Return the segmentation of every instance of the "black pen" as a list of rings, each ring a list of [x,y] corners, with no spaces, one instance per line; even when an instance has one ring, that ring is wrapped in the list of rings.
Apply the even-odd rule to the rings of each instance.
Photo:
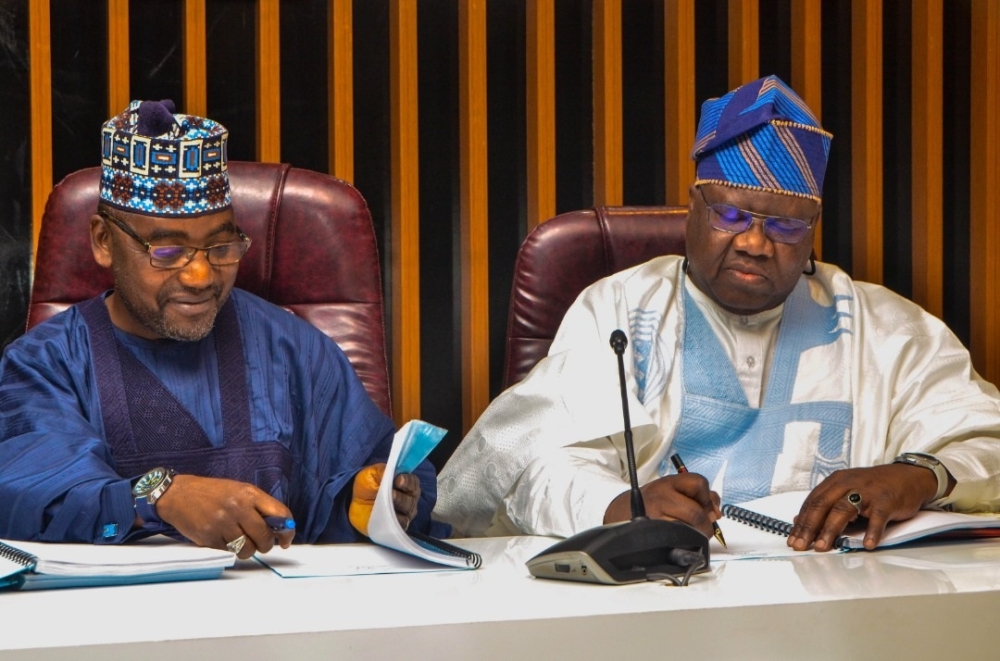
[[[674,453],[671,457],[671,460],[676,469],[678,474],[687,473],[688,469],[678,454]],[[712,525],[715,538],[722,544],[724,548],[728,548],[720,528],[717,522],[713,522]]]
[[[295,529],[295,523],[294,519],[278,516],[263,516],[264,520],[273,532],[282,532]]]

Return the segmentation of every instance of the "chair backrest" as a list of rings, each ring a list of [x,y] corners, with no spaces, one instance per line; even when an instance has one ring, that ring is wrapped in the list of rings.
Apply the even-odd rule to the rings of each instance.
[[[582,290],[599,279],[664,254],[684,254],[686,207],[598,207],[594,209],[564,213],[541,224],[530,233],[520,248],[515,266],[510,302],[503,387],[507,388],[521,380],[547,353],[565,313]]]
[[[286,309],[317,327],[342,347],[374,402],[387,414],[391,413],[380,267],[375,235],[368,206],[358,191],[345,182],[325,174],[274,163],[230,162],[229,171],[236,222],[255,242],[239,266],[236,285]],[[93,167],[70,174],[54,188],[47,201],[40,234],[27,325],[29,329],[73,304],[90,298],[113,286],[112,274],[95,263],[90,247],[89,220],[98,205],[100,168]]]

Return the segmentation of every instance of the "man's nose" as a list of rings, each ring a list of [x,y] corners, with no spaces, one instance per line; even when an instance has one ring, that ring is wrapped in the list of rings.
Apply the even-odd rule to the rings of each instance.
[[[203,251],[197,251],[191,261],[180,270],[179,279],[185,286],[197,289],[209,286],[213,279],[213,266],[208,262],[207,254]]]
[[[737,250],[755,256],[769,256],[773,254],[774,247],[773,242],[765,235],[763,224],[763,219],[754,217],[749,228],[735,236],[733,242],[733,247]]]

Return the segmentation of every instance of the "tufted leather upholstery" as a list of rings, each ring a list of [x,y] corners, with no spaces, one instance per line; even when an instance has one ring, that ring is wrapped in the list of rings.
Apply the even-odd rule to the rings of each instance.
[[[349,184],[325,174],[274,163],[229,162],[234,211],[238,224],[254,240],[250,250],[240,264],[236,286],[269,300],[313,324],[342,347],[377,406],[391,416],[379,257],[369,209],[361,194]],[[97,210],[100,167],[75,172],[56,185],[48,199],[41,228],[27,325],[28,329],[72,305],[113,287],[112,274],[95,263],[90,247],[88,218]]]
[[[664,254],[684,254],[686,207],[598,207],[594,209],[569,212],[555,217],[541,224],[530,233],[520,248],[515,266],[510,303],[503,388],[507,388],[523,379],[539,360],[545,356],[566,311],[584,288],[604,277]]]

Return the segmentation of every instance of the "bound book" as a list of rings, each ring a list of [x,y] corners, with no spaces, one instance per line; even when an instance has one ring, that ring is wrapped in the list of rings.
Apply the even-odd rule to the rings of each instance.
[[[425,535],[405,531],[398,522],[392,501],[392,477],[398,474],[412,472],[430,453],[445,435],[446,430],[420,420],[412,420],[401,427],[394,437],[383,480],[380,485],[369,523],[368,533],[372,541],[383,546],[435,563],[461,569],[477,569],[481,563],[481,557],[477,554]]]
[[[912,519],[889,523],[879,547],[896,545],[928,537],[943,538],[988,537],[1000,535],[1000,514],[970,514],[933,510],[921,510]],[[792,522],[809,492],[798,491],[772,495],[739,505],[725,504],[722,508],[723,515],[752,527],[787,537],[792,529]],[[839,537],[835,543],[835,547],[846,550],[863,549],[864,530],[853,531],[849,528],[849,532]]]
[[[235,555],[230,552],[198,547],[162,538],[124,545],[59,544],[0,540],[0,590],[22,590],[98,586],[209,579],[219,577],[225,568],[234,565]]]
[[[392,477],[398,474],[412,472],[429,454],[445,435],[445,430],[420,420],[413,420],[402,426],[394,437],[384,476],[379,488],[368,525],[368,534],[371,544],[294,545],[288,549],[275,548],[270,553],[254,555],[255,559],[284,578],[422,572],[478,568],[482,561],[479,554],[442,540],[413,531],[404,530],[397,519],[392,501]]]

